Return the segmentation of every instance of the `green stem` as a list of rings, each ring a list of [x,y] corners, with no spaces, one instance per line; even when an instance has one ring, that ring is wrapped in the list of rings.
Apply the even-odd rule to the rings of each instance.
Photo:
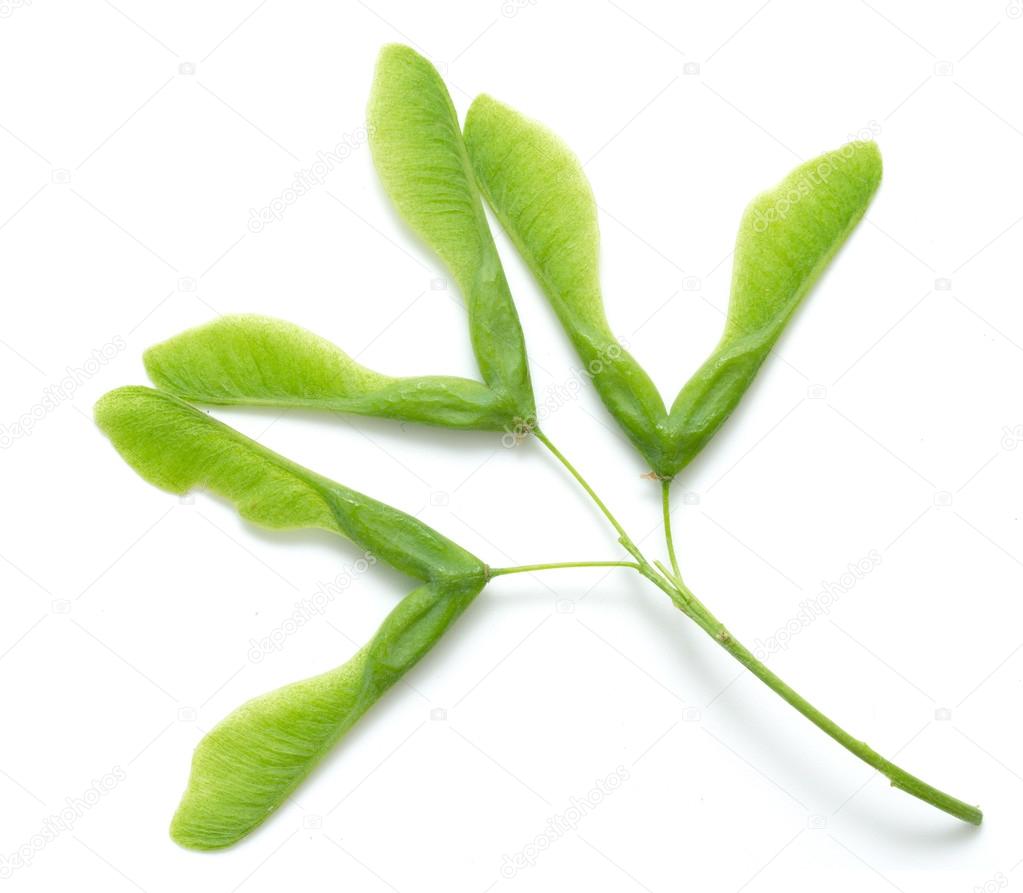
[[[683,613],[690,614],[686,598],[676,586],[670,574],[658,573],[642,553],[617,519],[582,475],[560,450],[537,428],[532,431],[536,437],[569,472],[586,492],[611,524],[619,535],[619,541],[628,552],[636,559],[637,566],[636,570],[666,593]]]
[[[662,479],[662,508],[664,529],[668,554],[675,577],[681,583],[681,574],[678,564],[672,536],[670,509],[670,487],[671,483],[670,479]]]
[[[664,578],[670,582],[676,589],[684,585],[683,581],[677,576],[661,562],[655,560],[654,565]]]
[[[696,623],[723,648],[767,686],[819,728],[849,751],[890,780],[892,785],[972,825],[980,825],[983,815],[981,810],[939,790],[881,756],[864,742],[853,737],[794,690],[757,658],[741,643],[735,639],[727,629],[689,590],[682,586],[688,604],[693,611],[691,615]]]
[[[489,569],[489,577],[546,570],[570,568],[617,567],[625,567],[638,570],[639,566],[636,562],[620,561],[594,561],[592,562],[564,562],[536,564]]]
[[[642,565],[648,564],[622,526],[582,475],[557,447],[547,438],[539,428],[534,428],[533,434],[569,472],[597,506],[619,535],[619,541],[637,560]]]
[[[889,779],[892,785],[970,824],[979,825],[983,818],[981,810],[940,791],[881,756],[864,742],[855,738],[821,712],[782,680],[733,636],[682,582],[675,556],[670,529],[668,482],[662,482],[662,501],[666,539],[673,569],[670,573],[659,561],[656,568],[649,562],[593,489],[569,461],[538,429],[533,433],[570,473],[589,495],[617,532],[621,543],[636,559],[635,569],[668,595],[681,612],[690,618],[733,657],[772,690],[810,721],[853,754]]]

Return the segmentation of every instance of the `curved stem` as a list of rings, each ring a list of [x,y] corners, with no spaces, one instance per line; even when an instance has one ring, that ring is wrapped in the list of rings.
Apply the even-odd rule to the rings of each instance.
[[[621,525],[592,488],[570,462],[539,430],[534,430],[536,436],[570,473],[589,495],[618,533],[620,542],[636,559],[634,569],[667,594],[682,613],[689,617],[733,657],[779,696],[842,746],[890,780],[892,785],[970,824],[981,825],[983,814],[979,808],[966,803],[928,784],[880,755],[864,742],[853,737],[789,686],[743,645],[735,639],[727,629],[684,584],[678,571],[670,530],[670,519],[667,481],[662,483],[662,501],[666,539],[673,571],[656,561],[656,569],[639,550]]]
[[[978,807],[966,803],[930,785],[883,757],[862,741],[852,736],[788,685],[743,645],[735,639],[723,624],[687,589],[682,585],[695,622],[723,648],[766,685],[819,728],[852,753],[890,780],[892,785],[970,824],[980,825],[984,816]]]
[[[598,567],[625,567],[638,570],[639,566],[636,562],[620,561],[595,561],[591,562],[569,562],[547,563],[497,568],[489,568],[489,577],[504,575],[556,569]]]
[[[543,433],[537,428],[532,431],[536,437],[569,472],[587,493],[619,535],[620,543],[642,564],[646,564],[645,560],[623,527],[582,475],[564,455]]]
[[[668,479],[662,479],[662,506],[663,522],[668,556],[676,579],[681,583],[681,574],[678,564],[672,536],[670,510],[670,489],[671,481]]]
[[[666,593],[684,614],[691,616],[686,597],[676,585],[670,574],[655,569],[639,549],[614,515],[582,475],[560,450],[537,428],[533,432],[536,437],[569,472],[590,497],[619,535],[619,542],[636,560],[636,570]]]

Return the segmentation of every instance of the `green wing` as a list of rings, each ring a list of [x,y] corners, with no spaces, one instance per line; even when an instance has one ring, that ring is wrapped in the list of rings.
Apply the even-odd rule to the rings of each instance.
[[[426,582],[406,597],[390,614],[372,641],[341,668],[249,701],[218,725],[200,744],[195,753],[190,781],[172,826],[172,837],[183,845],[199,849],[224,847],[240,839],[278,807],[327,751],[390,686],[416,664],[486,584],[487,570],[480,560],[413,517],[309,471],[258,444],[171,395],[145,388],[131,387],[110,392],[96,405],[96,421],[128,463],[145,479],[170,492],[183,493],[200,486],[233,501],[242,517],[269,528],[319,527],[347,537],[387,563]]]
[[[403,218],[446,264],[466,299],[472,344],[484,380],[523,419],[533,418],[535,411],[522,330],[486,219],[467,155],[453,104],[438,72],[427,60],[406,46],[390,45],[380,53],[368,113],[371,152],[381,181]]]
[[[190,401],[213,404],[234,404],[302,407],[391,418],[455,428],[502,430],[515,426],[515,418],[491,389],[477,381],[449,376],[390,377],[365,368],[327,340],[290,323],[256,315],[230,315],[182,333],[148,350],[145,355],[146,372],[157,386]]]
[[[652,380],[615,337],[606,318],[599,280],[599,235],[596,204],[578,159],[551,131],[489,97],[481,96],[472,103],[465,124],[465,142],[478,182],[491,207],[537,279],[590,374],[605,405],[655,470],[662,464],[667,438],[665,405]]]
[[[108,393],[95,406],[96,421],[126,461],[147,481],[170,492],[185,493],[194,488],[210,490],[233,502],[243,517],[261,526],[277,529],[309,527],[325,529],[348,538],[396,568],[422,581],[463,575],[482,579],[486,571],[481,561],[445,537],[408,514],[320,476],[280,456],[171,395],[143,387],[126,387]]]
[[[776,187],[758,196],[746,209],[737,236],[730,303],[723,337],[713,353],[681,390],[670,411],[669,422],[676,449],[669,468],[672,475],[692,460],[731,414],[803,298],[862,217],[881,180],[882,166],[877,145],[871,142],[854,142],[798,167]]]
[[[171,826],[173,840],[189,848],[207,850],[229,846],[247,834],[277,809],[331,748],[376,701],[423,657],[478,594],[484,584],[466,582],[428,583],[406,596],[385,620],[373,640],[342,667],[255,698],[235,710],[202,739],[194,754],[188,785]]]

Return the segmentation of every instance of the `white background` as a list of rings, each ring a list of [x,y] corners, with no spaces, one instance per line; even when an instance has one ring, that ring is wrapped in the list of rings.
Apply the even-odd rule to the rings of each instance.
[[[324,3],[5,0],[0,6],[0,326],[1,424],[12,427],[72,371],[70,394],[1,452],[0,855],[31,848],[31,862],[0,882],[14,890],[563,890],[990,890],[1023,882],[1022,674],[1023,316],[1020,300],[1023,7],[994,2],[656,4],[652,2]],[[364,144],[257,234],[247,221],[345,137],[357,143],[377,49],[393,40],[413,43],[444,71],[460,114],[484,90],[554,127],[585,161],[601,210],[605,295],[612,323],[670,399],[716,341],[727,300],[732,239],[744,203],[803,159],[872,131],[885,154],[885,180],[870,212],[796,319],[737,414],[675,486],[673,517],[689,585],[750,645],[795,628],[769,665],[856,734],[935,784],[986,809],[984,828],[974,830],[898,792],[783,704],[630,572],[571,571],[498,579],[418,669],[375,708],[288,805],[240,846],[211,856],[180,850],[166,835],[198,739],[246,698],[342,662],[410,585],[383,567],[369,572],[257,662],[251,650],[359,555],[326,535],[261,533],[203,494],[182,502],[141,482],[91,424],[91,405],[106,389],[146,380],[139,357],[148,345],[226,312],[280,315],[331,338],[368,365],[386,372],[475,374],[459,297],[386,204]],[[296,413],[216,412],[299,462],[417,514],[494,565],[618,557],[620,550],[591,506],[535,443],[506,450],[498,437]],[[539,400],[557,405],[543,424],[653,553],[660,554],[657,488],[593,395],[544,300],[499,235],[526,333]],[[628,779],[510,880],[502,865],[619,766]],[[124,778],[38,852],[32,841],[48,818],[114,771]],[[828,614],[800,622],[801,605],[829,585],[844,587]],[[874,549],[879,562],[859,579],[841,576]]]

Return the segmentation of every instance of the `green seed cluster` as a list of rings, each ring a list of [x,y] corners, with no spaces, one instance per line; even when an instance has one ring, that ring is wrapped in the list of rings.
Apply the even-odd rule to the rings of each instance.
[[[631,567],[663,590],[687,617],[811,721],[904,790],[965,820],[979,824],[981,813],[904,772],[832,723],[745,650],[684,585],[670,540],[669,481],[698,454],[735,408],[806,293],[864,213],[881,177],[880,157],[874,143],[852,143],[800,167],[745,210],[736,244],[731,300],[722,340],[668,408],[646,372],[616,339],[605,314],[599,279],[599,238],[594,198],[576,157],[547,129],[484,95],[471,104],[463,132],[444,83],[430,62],[405,46],[389,46],[380,55],[368,112],[371,149],[381,181],[401,216],[445,264],[464,297],[480,380],[446,376],[394,377],[365,368],[329,341],[287,322],[250,315],[229,316],[178,335],[146,352],[146,371],[160,390],[130,386],[108,393],[96,406],[96,421],[128,463],[150,483],[176,494],[203,488],[230,500],[244,518],[268,528],[320,528],[344,537],[418,582],[364,647],[344,665],[256,698],[237,708],[202,740],[195,751],[187,787],[170,829],[175,841],[194,849],[216,849],[236,843],[274,812],[354,723],[430,650],[493,577],[539,569],[597,566]],[[494,569],[418,519],[291,462],[194,408],[191,403],[299,407],[383,417],[439,426],[534,435],[571,473],[609,519],[631,559]],[[538,427],[524,337],[482,204],[484,197],[535,275],[609,411],[662,482],[665,530],[671,569],[646,559],[594,491]]]

